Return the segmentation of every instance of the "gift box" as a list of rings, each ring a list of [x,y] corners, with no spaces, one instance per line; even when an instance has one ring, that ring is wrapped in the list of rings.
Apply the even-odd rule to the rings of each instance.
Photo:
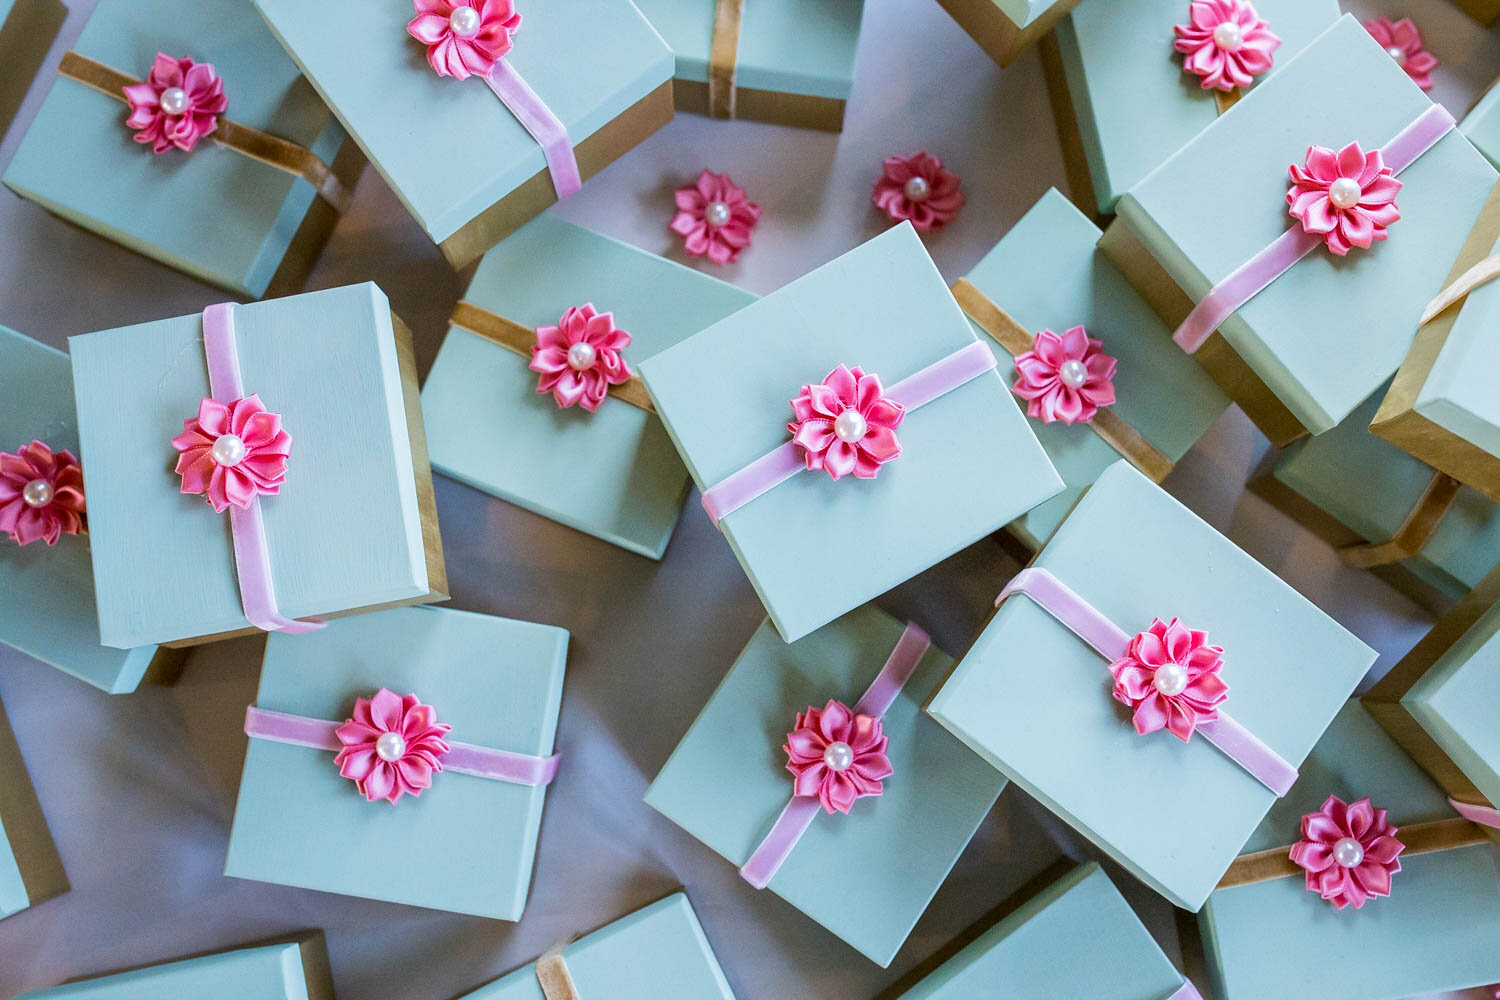
[[[1003,381],[1018,386],[1015,358],[1033,353],[1039,330],[1066,339],[1077,326],[1101,345],[1084,349],[1078,335],[1073,335],[1073,354],[1105,372],[1108,358],[1118,361],[1111,375],[1088,386],[1111,385],[1115,401],[1090,413],[1091,402],[1070,422],[1061,418],[1045,423],[1051,406],[1066,402],[1067,385],[1034,400],[1031,427],[1066,485],[1062,492],[1013,521],[1007,530],[1033,552],[1045,542],[1082,493],[1104,469],[1123,456],[1158,483],[1226,408],[1228,401],[1211,379],[1170,341],[1170,332],[1152,309],[1096,247],[1101,232],[1056,190],[1050,190],[954,289],[955,295],[995,354]]]
[[[1451,116],[1433,104],[1358,22],[1347,14],[1119,200],[1119,221],[1140,244],[1125,255],[1146,255],[1198,304],[1174,335],[1276,444],[1332,429],[1394,373],[1411,343],[1418,316],[1456,255],[1496,179],[1496,171],[1451,125]],[[1340,152],[1363,181],[1350,177],[1334,192]],[[1214,178],[1212,202],[1193,196],[1206,176]],[[1289,194],[1294,196],[1306,222],[1289,216]],[[1375,153],[1396,178],[1376,172]],[[1289,167],[1304,179],[1289,186]],[[1327,235],[1303,229],[1334,225]]]
[[[733,994],[686,895],[680,891],[632,913],[589,934],[548,951],[532,965],[516,970],[459,1000],[539,1000],[552,996],[607,997],[611,1000],[660,1000],[666,996],[699,1000],[733,1000]]]
[[[52,840],[13,732],[0,704],[0,768],[4,769],[6,780],[0,784],[0,920],[70,890],[68,880]]]
[[[569,634],[558,628],[443,608],[400,608],[338,622],[307,636],[270,635],[255,705],[247,713],[248,748],[224,871],[230,876],[507,920],[520,920],[528,894],[547,785],[559,763],[552,757]]]
[[[720,3],[715,0],[639,0],[638,5],[676,54],[675,100],[677,109],[720,118],[738,118],[831,131],[842,131],[845,106],[852,87],[863,0],[842,0],[810,6],[791,0],[743,0],[739,3]]]
[[[965,319],[909,223],[902,224],[646,361],[639,367],[653,402],[698,487],[784,639],[792,642],[915,575],[1057,493],[1062,484],[995,369],[995,359]],[[859,540],[839,550],[837,575],[808,571],[808,556],[854,526]],[[845,422],[835,428],[834,409]]]
[[[288,941],[223,951],[71,982],[54,988],[24,994],[15,1000],[136,1000],[147,995],[153,1000],[266,1000],[333,1000],[334,996],[323,933],[317,932]]]
[[[791,645],[783,642],[769,622],[760,626],[647,791],[645,801],[736,866],[751,884],[769,889],[882,967],[889,964],[1005,785],[1005,780],[924,715],[919,708],[951,663],[951,657],[931,646],[918,628],[906,626],[872,606],[863,606]],[[817,753],[849,753],[842,770],[876,779],[851,806],[829,787],[839,761],[793,780],[783,743],[801,746],[809,726],[832,748]],[[856,728],[870,739],[844,734],[836,720],[877,719]],[[809,784],[823,774],[826,807]],[[799,818],[807,824],[799,837],[786,831]],[[882,715],[879,693],[891,700]]]
[[[632,375],[638,363],[754,301],[755,296],[686,267],[544,214],[484,256],[424,384],[422,396],[432,463],[440,472],[549,518],[651,558],[662,558],[691,483],[685,468],[634,376],[606,399],[581,402],[571,396],[565,408],[528,365],[540,344],[537,329],[554,328],[574,310],[590,305],[631,338],[619,353]]]
[[[1271,810],[1197,918],[1214,997],[1220,1000],[1252,1000],[1293,995],[1331,1000],[1391,1000],[1463,989],[1500,981],[1500,905],[1493,854],[1474,825],[1456,816],[1443,794],[1355,702],[1347,704],[1304,764],[1297,786]],[[1346,877],[1378,889],[1383,877],[1368,869],[1385,868],[1389,896],[1346,889],[1336,874],[1346,869],[1327,855],[1370,861]],[[1306,859],[1325,873],[1331,899],[1308,887],[1307,873],[1292,860],[1293,845],[1305,842]],[[1404,848],[1393,863],[1386,863],[1392,835]],[[1366,798],[1376,812],[1372,814],[1353,807]],[[1307,817],[1323,813],[1311,831]],[[1331,850],[1324,841],[1337,837]]]
[[[1122,460],[1104,471],[1028,568],[1002,592],[998,610],[927,706],[933,717],[1088,839],[1180,908],[1196,911],[1370,665],[1374,652]],[[1190,822],[1194,837],[1178,835]]]
[[[1460,129],[1474,146],[1494,164],[1500,168],[1500,85],[1492,85],[1488,90],[1470,110],[1460,124]],[[1500,14],[1500,2],[1495,8]]]
[[[305,628],[290,619],[355,613],[395,604],[444,599],[446,586],[409,335],[378,288],[367,283],[241,306],[216,306],[197,314],[74,337],[70,341],[83,466],[88,470],[89,532],[101,637],[104,645],[185,644],[267,628]]]
[[[1008,65],[1030,46],[1047,35],[1080,0],[937,0],[949,14],[996,63],[1003,67]]]
[[[162,0],[100,0],[4,174],[4,184],[66,220],[243,298],[283,295],[300,290],[347,200],[364,161],[246,0],[182,6]],[[161,119],[133,133],[123,86],[185,83],[177,59],[210,64],[227,105],[217,116],[200,112],[216,126],[204,136],[202,125],[178,147],[165,137]],[[203,87],[202,97],[174,88],[193,109],[213,107],[213,93],[198,71],[190,88]],[[131,141],[153,135],[153,144]]]
[[[671,51],[630,0],[554,0],[550,3],[515,5],[507,0],[455,34],[452,0],[373,4],[352,0],[309,4],[301,0],[253,0],[266,21],[405,206],[456,269],[460,269],[664,125],[673,115]],[[470,36],[493,40],[490,48],[481,51],[467,41]],[[465,164],[464,171],[434,169],[434,164]],[[409,22],[436,52],[408,32]],[[528,124],[511,113],[509,105],[519,108]]]
[[[56,35],[66,17],[66,9],[59,0],[0,0],[0,66],[6,67],[0,74],[0,137],[4,134],[11,123],[34,77],[40,68],[52,40]]]

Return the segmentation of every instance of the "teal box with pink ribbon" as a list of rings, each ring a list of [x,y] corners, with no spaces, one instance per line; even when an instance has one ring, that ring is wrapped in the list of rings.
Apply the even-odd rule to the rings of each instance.
[[[127,971],[94,975],[48,989],[23,994],[15,1000],[138,1000],[144,996],[156,1000],[287,1000],[335,1000],[323,934],[316,931],[285,942],[257,945],[131,968]]]

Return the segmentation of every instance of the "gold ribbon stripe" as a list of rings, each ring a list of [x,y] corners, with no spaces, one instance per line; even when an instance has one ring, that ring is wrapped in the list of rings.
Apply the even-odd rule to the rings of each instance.
[[[1237,103],[1244,95],[1243,90],[1237,88],[1228,92],[1215,89],[1214,96],[1218,115],[1222,115]]]
[[[1488,837],[1478,825],[1462,818],[1451,818],[1398,828],[1398,837],[1405,846],[1401,858],[1489,842]],[[1304,870],[1289,859],[1291,846],[1282,847],[1241,856],[1233,862],[1215,889],[1225,889],[1303,874]]]
[[[1411,557],[1422,551],[1435,534],[1444,516],[1455,500],[1461,484],[1455,479],[1443,473],[1434,473],[1433,478],[1400,528],[1389,541],[1378,543],[1359,543],[1341,547],[1338,552],[1348,564],[1362,569],[1395,563]]]
[[[564,944],[558,944],[542,955],[535,964],[535,974],[545,1000],[580,1000],[580,996],[563,956]]]
[[[723,119],[734,119],[736,111],[736,69],[745,0],[715,0],[716,6],[708,69],[709,112],[712,117]]]

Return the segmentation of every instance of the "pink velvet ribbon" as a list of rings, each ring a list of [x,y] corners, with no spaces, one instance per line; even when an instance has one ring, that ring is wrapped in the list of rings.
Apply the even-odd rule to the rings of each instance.
[[[1113,662],[1126,654],[1132,638],[1047,570],[1029,566],[1016,575],[996,599],[997,606],[1014,594],[1025,594],[1107,660]],[[1284,796],[1298,778],[1297,770],[1222,710],[1216,720],[1199,722],[1196,731],[1279,797]]]
[[[1455,799],[1450,798],[1449,803],[1459,815],[1468,820],[1484,827],[1500,830],[1500,810],[1493,807],[1461,802]]]
[[[765,838],[740,870],[742,877],[757,889],[764,889],[788,857],[821,809],[818,797],[793,795]],[[881,719],[892,705],[931,644],[928,634],[914,623],[909,623],[882,668],[854,708],[853,713]]]
[[[1287,230],[1267,247],[1212,288],[1197,305],[1174,334],[1174,341],[1187,353],[1195,353],[1226,320],[1305,256],[1324,243],[1323,235],[1305,232],[1299,223]],[[1380,150],[1385,163],[1396,174],[1401,173],[1444,137],[1455,125],[1452,115],[1439,105],[1434,104]]]
[[[716,527],[726,516],[806,469],[799,446],[789,441],[778,448],[729,476],[703,492],[702,505]],[[997,364],[993,351],[977,341],[956,351],[890,387],[885,396],[900,404],[909,412],[927,404],[995,368]]]
[[[501,58],[484,78],[489,87],[539,145],[543,151],[558,199],[566,199],[581,189],[582,182],[575,154],[565,125],[505,58]]]

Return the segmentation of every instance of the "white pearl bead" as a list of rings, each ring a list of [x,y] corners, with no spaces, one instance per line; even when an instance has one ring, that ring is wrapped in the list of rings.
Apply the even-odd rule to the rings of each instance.
[[[726,202],[711,202],[705,209],[705,220],[710,227],[717,228],[727,224],[731,218],[731,208]]]
[[[596,348],[586,342],[579,342],[572,345],[568,351],[567,360],[570,367],[577,371],[583,371],[593,367],[597,358]]]
[[[864,437],[868,430],[868,425],[864,416],[854,409],[846,409],[835,419],[834,426],[835,435],[843,442],[851,444],[856,443]]]
[[[1181,694],[1188,685],[1188,676],[1186,668],[1179,664],[1173,663],[1168,663],[1156,669],[1153,680],[1154,685],[1158,692],[1165,696],[1171,697]]]
[[[852,749],[847,743],[840,741],[828,744],[824,756],[824,763],[829,769],[835,772],[842,772],[848,769],[854,763],[854,755]]]
[[[1070,359],[1063,362],[1059,369],[1059,378],[1066,385],[1075,389],[1082,387],[1086,383],[1088,376],[1088,371],[1084,362],[1074,359]]]
[[[1387,54],[1395,61],[1397,65],[1404,68],[1407,60],[1407,54],[1405,50],[1399,46],[1392,46],[1386,49]]]
[[[406,744],[402,735],[396,732],[383,732],[376,741],[376,753],[379,758],[387,762],[395,762],[401,759],[406,753]]]
[[[928,198],[931,192],[929,182],[921,176],[913,176],[905,183],[904,192],[906,199],[915,202],[919,202]]]
[[[1227,51],[1236,51],[1243,45],[1243,31],[1238,23],[1231,21],[1225,21],[1215,27],[1212,36],[1215,44],[1219,49]]]
[[[54,500],[54,489],[51,483],[44,479],[37,478],[30,481],[24,486],[22,496],[25,504],[34,508],[40,508],[48,505]]]
[[[1364,850],[1359,841],[1351,837],[1345,837],[1336,842],[1333,849],[1334,860],[1339,865],[1345,868],[1356,868],[1364,861]]]
[[[159,100],[161,109],[169,115],[179,115],[184,113],[189,109],[190,101],[185,90],[175,87],[164,90],[161,94]]]
[[[479,32],[481,25],[481,18],[478,10],[468,6],[458,6],[453,9],[450,15],[449,22],[452,33],[461,38],[471,38]]]
[[[222,466],[234,466],[243,461],[247,454],[247,449],[242,439],[234,434],[225,434],[216,439],[211,450],[211,455],[215,463]]]
[[[1352,178],[1340,177],[1331,184],[1329,190],[1330,201],[1338,208],[1347,210],[1358,204],[1363,192],[1358,182]]]

